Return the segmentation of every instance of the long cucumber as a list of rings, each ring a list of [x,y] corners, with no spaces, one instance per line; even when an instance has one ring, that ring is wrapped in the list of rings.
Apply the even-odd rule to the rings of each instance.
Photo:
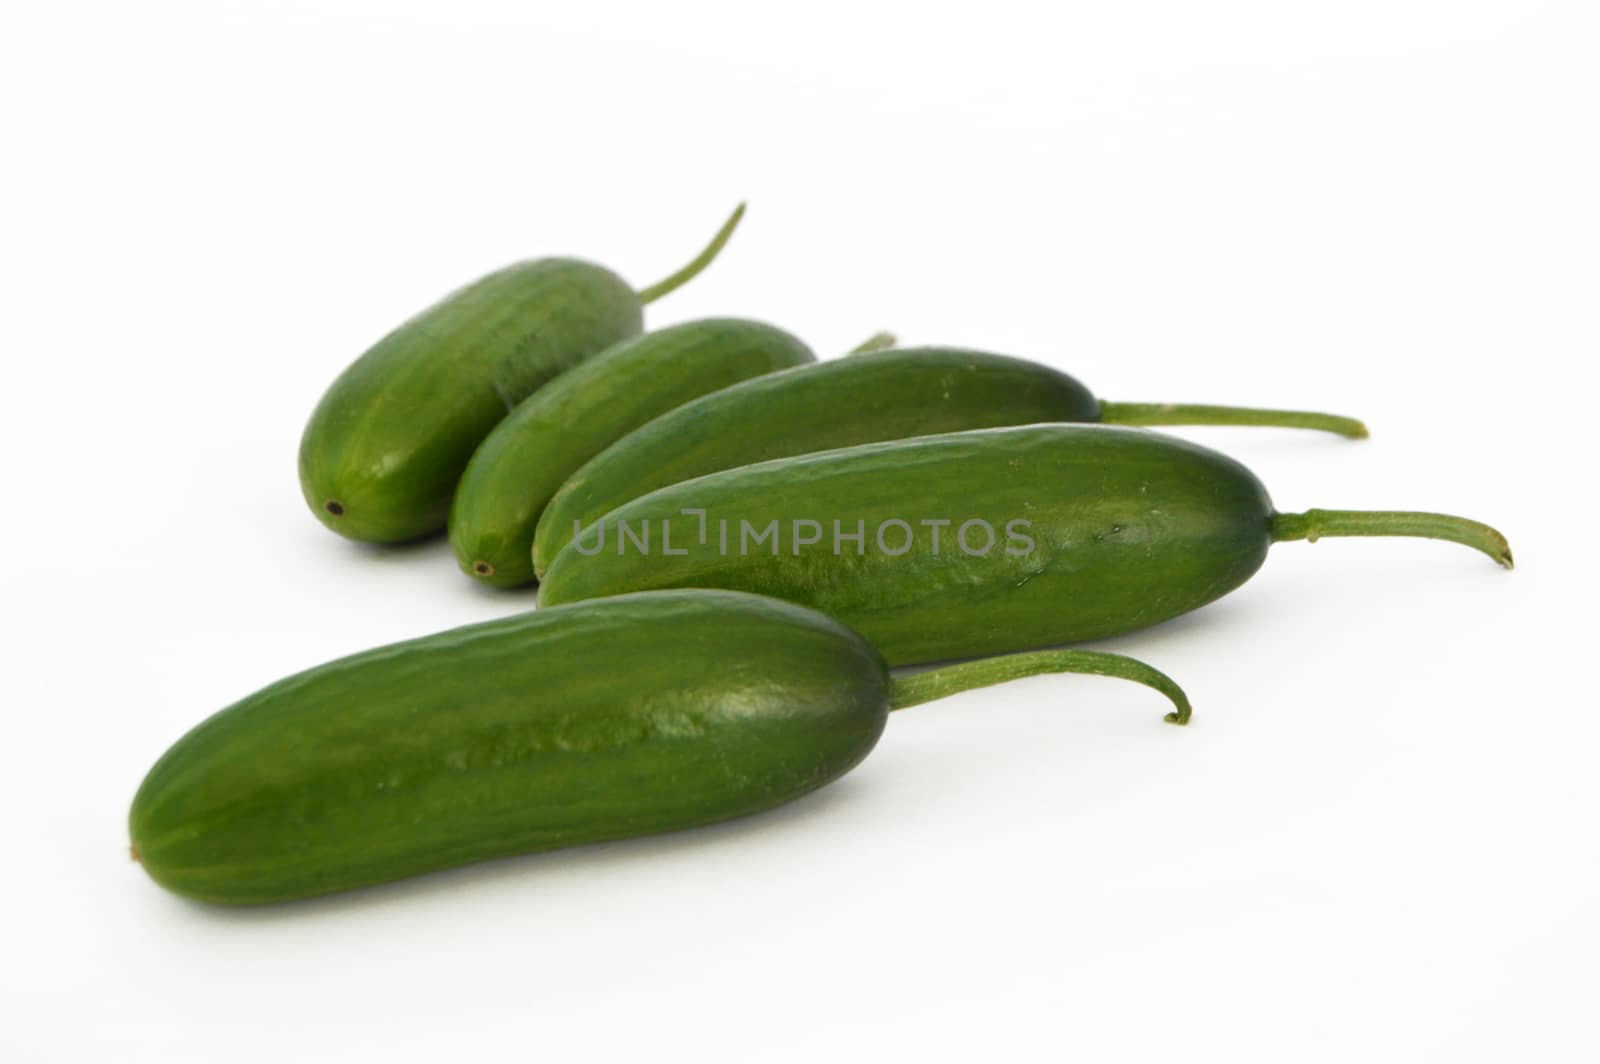
[[[1146,665],[1114,654],[1069,651],[1013,656],[893,679],[875,648],[830,617],[774,600],[728,592],[692,590],[646,594],[529,613],[369,651],[289,677],[221,711],[183,737],[154,765],[133,801],[129,822],[134,856],[158,883],[184,896],[224,905],[278,902],[370,885],[481,860],[682,829],[769,809],[822,786],[854,767],[877,743],[889,712],[967,689],[1051,671],[1123,677],[1158,689],[1176,704],[1168,720],[1186,722],[1189,703],[1173,681]]]
[[[1509,569],[1511,550],[1497,530],[1463,518],[1415,512],[1275,511],[1262,483],[1239,462],[1192,442],[1137,429],[1092,425],[1049,424],[963,432],[848,448],[727,470],[654,491],[607,514],[559,553],[541,585],[540,604],[556,605],[627,592],[686,586],[735,589],[779,597],[818,609],[860,631],[895,665],[1012,651],[1104,637],[1153,625],[1209,603],[1244,583],[1262,564],[1273,541],[1342,536],[1407,536],[1450,540],[1476,548]]]
[[[1227,424],[1318,429],[1357,438],[1367,435],[1365,427],[1354,419],[1310,412],[1180,404],[1103,403],[1074,378],[1037,362],[962,348],[918,347],[817,364],[747,381],[683,405],[624,437],[577,470],[551,501],[535,534],[535,570],[542,575],[577,528],[650,491],[725,469],[831,449],[939,433],[1046,422],[1100,422],[1150,425]]]

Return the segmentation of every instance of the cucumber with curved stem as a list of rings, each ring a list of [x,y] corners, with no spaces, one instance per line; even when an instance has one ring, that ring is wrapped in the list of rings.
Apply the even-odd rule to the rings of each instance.
[[[894,680],[877,651],[855,633],[823,615],[775,600],[729,592],[693,590],[640,595],[517,616],[364,652],[285,679],[212,716],[181,739],[152,768],[131,805],[132,853],[159,884],[190,898],[227,905],[277,902],[375,884],[470,862],[693,827],[772,808],[822,786],[856,766],[880,738],[888,712],[967,689],[1054,671],[1123,677],[1158,689],[1176,705],[1168,720],[1187,722],[1188,701],[1172,680],[1145,664],[1110,653],[1055,651],[965,664]]]
[[[1082,641],[1144,628],[1205,605],[1242,584],[1260,567],[1272,542],[1340,536],[1415,536],[1455,541],[1476,548],[1509,569],[1513,560],[1503,535],[1481,523],[1439,514],[1313,510],[1300,514],[1275,513],[1264,487],[1243,465],[1217,452],[1168,435],[1110,426],[1051,424],[971,431],[842,449],[730,469],[655,491],[614,510],[557,555],[541,587],[540,604],[555,605],[626,592],[682,586],[731,588],[774,596],[819,609],[862,633],[895,665]]]
[[[1099,422],[1148,425],[1213,424],[1275,426],[1317,429],[1355,438],[1366,436],[1365,426],[1353,419],[1309,412],[1174,404],[1101,403],[1076,379],[1033,361],[957,348],[908,348],[786,371],[733,386],[677,408],[616,442],[577,471],[551,501],[535,536],[535,569],[541,576],[578,527],[588,525],[604,513],[658,488],[729,468],[835,448],[954,431],[1045,422]]]
[[[567,372],[517,405],[487,436],[472,457],[456,489],[449,519],[450,541],[463,571],[483,582],[507,589],[534,581],[531,553],[536,523],[549,499],[574,470],[621,436],[686,401],[749,378],[814,361],[812,350],[791,334],[761,322],[723,318],[688,322],[625,340]]]
[[[640,331],[644,306],[689,281],[714,259],[743,215],[742,203],[706,248],[689,264],[659,283],[636,293],[621,277],[603,267],[571,258],[547,258],[515,263],[466,286],[399,326],[351,364],[325,392],[304,430],[299,451],[299,480],[307,504],[322,524],[351,539],[375,543],[404,542],[443,530],[455,485],[474,449],[511,407],[575,364]]]

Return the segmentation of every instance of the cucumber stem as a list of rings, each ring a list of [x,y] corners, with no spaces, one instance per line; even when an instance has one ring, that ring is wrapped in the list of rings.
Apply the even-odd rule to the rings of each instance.
[[[1130,680],[1162,692],[1177,708],[1165,717],[1168,722],[1183,725],[1189,722],[1192,710],[1187,696],[1175,681],[1150,665],[1122,655],[1084,650],[1057,649],[1010,654],[966,662],[893,678],[891,682],[890,711],[903,709],[963,691],[1048,673],[1068,673],[1098,675]]]
[[[1275,542],[1302,540],[1314,542],[1321,537],[1415,537],[1455,542],[1480,551],[1506,569],[1513,569],[1513,556],[1506,538],[1497,530],[1485,524],[1465,518],[1437,513],[1397,511],[1358,511],[1313,509],[1297,514],[1275,514],[1271,520],[1271,539]]]
[[[861,354],[871,353],[892,348],[899,342],[894,334],[887,332],[878,332],[845,353],[845,357]]]
[[[1368,430],[1361,421],[1343,416],[1315,412],[1193,404],[1131,403],[1101,402],[1099,419],[1105,423],[1138,426],[1206,425],[1278,427],[1320,430],[1353,439],[1368,438]]]
[[[641,302],[646,305],[674,291],[694,278],[701,272],[717,257],[744,215],[746,204],[740,203],[735,209],[706,247],[692,260],[682,268],[653,285],[639,291],[638,296]]]

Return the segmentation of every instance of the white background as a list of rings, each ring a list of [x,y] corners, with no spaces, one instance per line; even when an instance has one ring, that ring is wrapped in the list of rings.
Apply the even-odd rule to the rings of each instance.
[[[1600,28],[1590,3],[704,4],[39,4],[0,27],[0,357],[4,364],[5,608],[3,1044],[14,1060],[1432,1060],[1595,1060],[1600,721],[1593,682],[1595,362],[1600,342]],[[1344,541],[1279,545],[1256,580],[1214,608],[1104,645],[1143,656],[1185,682],[1197,706],[1188,731],[1162,725],[1159,698],[1125,682],[1045,677],[897,714],[875,755],[842,783],[774,814],[680,836],[502,863],[326,901],[251,913],[206,910],[162,893],[126,858],[125,809],[147,766],[193,722],[278,676],[360,648],[527,608],[531,600],[472,587],[440,543],[383,553],[338,541],[301,509],[293,458],[302,423],[327,381],[371,340],[444,291],[519,256],[576,252],[646,284],[681,263],[741,197],[751,212],[721,263],[650,313],[652,325],[719,313],[770,319],[835,353],[877,329],[1048,360],[1110,398],[1303,405],[1367,417],[1370,442],[1268,430],[1186,430],[1251,464],[1283,507],[1401,507],[1460,511],[1501,525],[1522,564],[1513,574],[1450,544]]]

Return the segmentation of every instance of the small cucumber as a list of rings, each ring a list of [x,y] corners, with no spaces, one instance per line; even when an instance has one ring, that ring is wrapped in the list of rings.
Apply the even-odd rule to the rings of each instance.
[[[623,435],[689,400],[749,378],[814,361],[812,350],[788,332],[758,322],[734,319],[709,319],[682,324],[625,340],[567,372],[523,401],[491,431],[473,456],[456,489],[449,520],[450,540],[464,572],[498,587],[514,587],[534,581],[531,554],[536,523],[552,495],[577,468]]]
[[[535,568],[541,576],[578,527],[649,491],[724,469],[835,448],[962,430],[1048,422],[1099,422],[1148,425],[1209,424],[1275,426],[1320,429],[1352,437],[1366,436],[1365,427],[1352,419],[1317,413],[1210,406],[1100,402],[1076,379],[1036,362],[966,349],[929,347],[902,349],[804,367],[742,383],[684,405],[621,439],[578,470],[550,503],[535,537]]]
[[[775,596],[819,609],[862,633],[895,665],[995,653],[1097,638],[1143,628],[1200,607],[1247,581],[1275,541],[1340,536],[1414,536],[1451,540],[1482,550],[1509,569],[1512,556],[1503,536],[1479,522],[1436,514],[1312,510],[1301,514],[1276,514],[1262,484],[1241,464],[1217,452],[1171,436],[1118,427],[1052,424],[972,431],[855,447],[732,469],[654,491],[606,515],[558,554],[541,587],[540,604],[554,605],[625,592],[681,586],[737,589]]]
[[[516,616],[358,654],[285,679],[218,713],[183,737],[153,766],[133,802],[129,820],[133,854],[158,883],[184,896],[224,905],[278,902],[369,885],[476,861],[693,827],[772,808],[815,789],[846,773],[874,748],[889,712],[969,688],[1050,672],[1094,673],[1130,679],[1161,690],[1178,707],[1167,719],[1183,724],[1190,711],[1180,688],[1151,667],[1110,653],[1058,651],[976,662],[892,680],[879,653],[859,636],[824,615],[773,600],[730,592],[684,591],[647,594]]]
[[[575,364],[640,331],[645,305],[687,282],[714,259],[742,216],[742,204],[697,259],[660,283],[637,293],[618,275],[596,264],[565,258],[536,259],[508,266],[464,287],[395,329],[350,365],[325,392],[303,434],[298,455],[302,493],[315,516],[329,528],[352,539],[380,544],[410,540],[443,530],[455,484],[475,448],[511,407]]]

